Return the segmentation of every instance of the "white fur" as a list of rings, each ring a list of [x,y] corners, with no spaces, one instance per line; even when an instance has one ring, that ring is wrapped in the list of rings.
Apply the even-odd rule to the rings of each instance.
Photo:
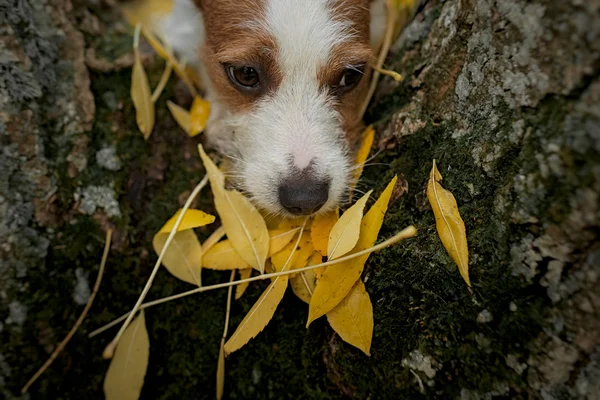
[[[352,33],[347,24],[333,20],[327,1],[319,0],[268,0],[264,21],[253,22],[250,26],[267,31],[275,39],[278,49],[276,61],[282,73],[282,81],[274,94],[261,100],[252,111],[245,115],[239,115],[228,118],[225,124],[231,132],[235,131],[233,142],[235,146],[238,171],[241,175],[240,184],[259,206],[273,213],[285,213],[278,200],[278,186],[295,172],[310,166],[316,178],[329,181],[329,198],[322,210],[331,209],[339,203],[348,184],[351,163],[348,153],[340,116],[334,108],[330,95],[319,88],[317,73],[327,62],[335,45],[352,38]]]
[[[260,100],[249,112],[232,114],[224,105],[214,101],[216,96],[207,81],[207,97],[214,102],[206,133],[209,143],[234,160],[233,178],[258,206],[273,214],[287,214],[278,199],[278,186],[296,171],[309,167],[317,178],[330,181],[329,198],[322,211],[336,207],[342,199],[348,184],[352,165],[339,115],[329,94],[319,88],[317,73],[328,61],[334,46],[354,38],[349,24],[334,20],[328,0],[266,0],[266,12],[262,20],[247,22],[244,27],[268,32],[277,42],[276,62],[282,74],[282,81],[274,93]],[[195,64],[197,51],[204,41],[204,29],[199,11],[190,9],[194,6],[190,0],[175,0],[175,11],[161,22],[162,33],[169,44],[189,61]]]
[[[181,60],[186,63],[197,67],[200,66],[199,50],[204,42],[205,36],[205,31],[201,13],[192,0],[174,0],[174,4],[172,12],[167,15],[159,16],[156,25],[160,35],[170,48],[174,50]]]

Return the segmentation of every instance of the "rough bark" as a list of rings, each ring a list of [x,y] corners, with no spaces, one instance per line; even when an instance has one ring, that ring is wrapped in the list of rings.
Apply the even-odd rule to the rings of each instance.
[[[377,126],[379,154],[365,171],[364,186],[381,190],[395,173],[402,179],[382,230],[382,238],[413,222],[420,230],[419,237],[371,257],[364,276],[374,305],[375,329],[371,358],[341,341],[322,320],[305,330],[306,306],[288,295],[265,331],[227,360],[226,397],[235,398],[408,398],[538,398],[553,399],[600,398],[600,296],[597,289],[600,270],[600,1],[430,0],[424,3],[397,43],[387,64],[406,78],[398,84],[384,78],[367,117]],[[99,399],[107,364],[100,356],[112,333],[88,340],[83,333],[120,315],[132,305],[153,264],[152,235],[180,205],[180,197],[193,187],[202,174],[193,139],[184,138],[166,111],[164,99],[180,95],[173,81],[158,105],[158,125],[148,143],[136,130],[129,93],[130,33],[104,2],[73,3],[69,0],[0,0],[0,396],[19,399],[18,389],[52,351],[76,319],[89,294],[89,281],[95,278],[107,225],[117,229],[100,295],[81,331],[31,391],[31,398]],[[218,347],[224,315],[225,292],[189,298],[147,311],[152,355],[142,398],[213,398]],[[434,157],[444,177],[443,185],[455,194],[468,231],[472,292],[468,291],[436,235],[433,216],[424,195],[427,179]],[[151,293],[153,299],[190,288],[161,272]],[[238,324],[264,286],[252,284],[246,296],[232,308],[232,325]],[[147,60],[151,79],[156,83],[163,65]],[[205,274],[205,282],[225,281],[224,274]],[[210,210],[210,196],[204,196],[197,206]]]

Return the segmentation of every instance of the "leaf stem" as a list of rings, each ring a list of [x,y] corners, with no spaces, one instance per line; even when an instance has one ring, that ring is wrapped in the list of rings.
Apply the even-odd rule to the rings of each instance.
[[[208,175],[206,175],[195,188],[188,198],[181,211],[164,245],[147,282],[136,303],[115,337],[105,349],[103,355],[104,359],[109,359],[113,356],[115,348],[120,338],[135,314],[139,309],[151,286],[161,264],[162,260],[176,233],[178,228],[182,221],[185,214],[190,207],[192,202],[198,194],[206,185],[208,181]]]
[[[155,300],[143,304],[138,308],[143,309],[198,293],[234,286],[248,282],[269,279],[276,277],[300,273],[307,271],[340,263],[377,251],[390,246],[402,240],[415,236],[417,232],[416,228],[411,225],[383,242],[368,249],[329,261],[322,263],[301,268],[266,274],[259,275],[245,279],[202,287]],[[87,337],[92,337],[108,329],[124,319],[131,315],[131,313],[127,313],[106,325],[90,333]]]
[[[100,286],[102,279],[110,248],[112,236],[112,229],[109,228],[106,232],[105,244],[97,277],[93,290],[84,309],[75,323],[65,338],[60,343],[48,359],[32,377],[28,381],[21,390],[22,394],[26,393],[30,387],[45,371],[53,362],[71,339],[83,321],[88,312],[91,307]]]
[[[153,103],[157,103],[156,102],[162,93],[170,77],[171,73],[173,69],[173,64],[169,61],[167,61],[167,63],[159,82],[152,95],[151,99]]]
[[[387,9],[388,7],[387,13],[385,33],[382,46],[376,63],[373,69],[374,69],[367,95],[361,107],[359,114],[362,120],[372,97],[376,89],[380,74],[379,70],[381,69],[388,54],[392,41],[394,35],[395,25],[397,21],[399,12],[396,8],[389,5],[388,2]]]

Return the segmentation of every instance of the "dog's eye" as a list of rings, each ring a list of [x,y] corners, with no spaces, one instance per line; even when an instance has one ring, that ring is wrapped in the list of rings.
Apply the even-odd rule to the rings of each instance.
[[[364,66],[359,66],[345,69],[339,79],[338,83],[331,86],[335,91],[340,94],[346,93],[355,87],[361,79],[364,73]]]
[[[244,66],[234,66],[228,65],[226,68],[230,81],[237,85],[238,85],[245,89],[250,89],[255,87],[260,83],[259,75],[256,69],[252,67]]]

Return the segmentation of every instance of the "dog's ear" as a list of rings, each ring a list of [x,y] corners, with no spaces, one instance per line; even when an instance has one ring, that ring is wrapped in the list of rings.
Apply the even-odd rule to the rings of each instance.
[[[371,45],[375,53],[377,53],[381,45],[383,38],[385,30],[387,9],[386,8],[385,0],[371,0],[370,5],[370,39]]]

